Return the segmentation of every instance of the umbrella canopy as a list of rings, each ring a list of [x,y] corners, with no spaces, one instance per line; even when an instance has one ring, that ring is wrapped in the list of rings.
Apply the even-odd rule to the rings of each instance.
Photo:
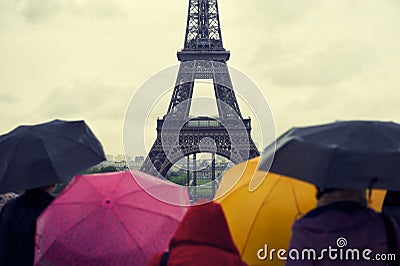
[[[37,223],[37,229],[35,259],[35,265],[86,265],[145,265],[154,253],[167,248],[169,242],[185,213],[187,207],[181,207],[189,204],[189,198],[185,188],[165,181],[155,177],[150,177],[138,171],[125,171],[112,173],[77,176],[68,186],[39,217]],[[162,190],[171,197],[175,197],[181,201],[181,206],[168,204],[155,198],[146,192],[144,188],[148,191],[155,190]]]
[[[260,157],[258,157],[235,166],[226,172],[223,176],[218,190],[216,194],[216,202],[220,203],[225,213],[232,236],[243,259],[250,265],[284,265],[284,261],[274,260],[260,260],[257,256],[258,249],[263,249],[266,243],[270,249],[287,248],[291,234],[291,226],[295,220],[310,210],[316,205],[315,194],[315,187],[304,182],[271,173],[268,173],[265,179],[257,189],[250,191],[249,186],[252,179],[263,179],[267,173],[257,170]],[[232,181],[235,182],[240,177],[239,181],[232,187]]]
[[[7,134],[0,136],[0,193],[11,191],[19,191],[28,189],[66,181],[75,175],[100,162],[106,159],[101,144],[89,128],[84,121],[68,121],[54,120],[54,121],[32,126],[20,126]]]
[[[258,171],[257,167],[259,163],[260,157],[258,157],[234,166],[223,175],[219,188],[217,192],[215,201],[221,204],[224,211],[232,237],[243,259],[250,265],[284,265],[284,261],[280,261],[276,258],[272,261],[268,259],[264,260],[260,260],[257,256],[257,252],[267,244],[269,250],[283,248],[287,249],[291,235],[291,229],[293,222],[312,209],[316,206],[316,190],[314,186],[308,183],[269,172]],[[384,197],[386,192],[381,190],[372,190],[371,207],[377,211],[381,210]],[[252,179],[257,181],[264,180],[255,190],[250,189]]]
[[[264,151],[260,169],[266,171],[270,170],[275,173],[293,177],[314,184],[319,187],[326,188],[358,189],[373,188],[400,190],[400,168],[397,164],[400,160],[400,125],[390,122],[368,121],[341,121],[333,123],[301,128],[293,128],[281,136],[276,142],[276,152],[273,144]]]

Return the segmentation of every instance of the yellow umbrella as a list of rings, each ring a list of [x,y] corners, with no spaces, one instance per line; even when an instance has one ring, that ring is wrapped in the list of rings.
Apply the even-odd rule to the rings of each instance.
[[[381,212],[383,204],[386,194],[386,190],[378,189],[374,189],[372,190],[371,199],[369,205],[369,207],[373,209],[378,212]]]
[[[215,197],[215,201],[221,204],[226,216],[233,239],[243,259],[250,265],[284,265],[284,261],[279,260],[276,252],[280,249],[287,249],[291,234],[291,227],[294,221],[315,207],[316,203],[315,195],[316,191],[315,186],[301,181],[272,173],[257,171],[259,157],[235,166],[226,172],[223,177]],[[384,191],[373,191],[372,198],[372,207],[380,211],[385,193]],[[250,192],[249,187],[255,180],[260,181],[264,178],[266,179],[255,189]],[[270,253],[272,249],[276,250],[271,258]],[[269,255],[264,260],[265,255]]]

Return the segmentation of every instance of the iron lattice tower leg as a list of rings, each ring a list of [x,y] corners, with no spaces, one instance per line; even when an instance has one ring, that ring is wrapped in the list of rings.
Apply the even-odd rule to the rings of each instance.
[[[232,84],[228,67],[226,63],[229,59],[231,53],[223,48],[217,0],[189,0],[189,5],[185,37],[184,48],[177,53],[178,60],[181,62],[167,114],[157,121],[157,138],[140,170],[158,176],[165,176],[174,163],[188,155],[204,152],[210,152],[228,158],[233,162],[238,163],[260,155],[251,137],[251,118],[243,119]],[[219,117],[215,118],[205,117],[189,118],[195,79],[212,79]],[[212,140],[215,144],[214,150],[210,147],[201,147],[203,139]]]

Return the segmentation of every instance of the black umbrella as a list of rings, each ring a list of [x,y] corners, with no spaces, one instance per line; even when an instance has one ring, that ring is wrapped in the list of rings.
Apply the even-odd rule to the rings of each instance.
[[[394,190],[400,190],[400,125],[392,122],[364,121],[341,121],[333,123],[315,126],[291,129],[280,137],[276,142],[265,149],[260,167],[261,170],[268,171],[296,178],[313,184],[322,188],[341,188],[345,189],[378,188]]]
[[[55,120],[50,122],[31,126],[20,126],[7,134],[0,136],[0,193],[10,191],[19,191],[28,189],[66,181],[77,174],[90,167],[106,159],[102,146],[84,121],[69,121]]]

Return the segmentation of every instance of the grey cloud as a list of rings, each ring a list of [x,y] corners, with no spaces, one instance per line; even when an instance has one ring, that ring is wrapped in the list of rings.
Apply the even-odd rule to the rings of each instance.
[[[104,18],[115,18],[128,15],[130,11],[125,3],[128,1],[105,0],[99,1],[88,1],[84,4],[77,3],[76,0],[70,0],[66,2],[65,9],[68,14],[72,16],[84,16]]]
[[[91,127],[93,131],[102,143],[106,152],[116,153],[122,151],[122,126],[126,108],[132,90],[126,86],[115,85],[104,82],[100,80],[92,81],[79,81],[66,85],[54,88],[36,110],[32,112],[38,116],[38,120],[48,120],[56,118],[71,120],[84,119]]]
[[[57,87],[51,92],[41,105],[40,109],[37,111],[43,116],[51,116],[55,117],[60,116],[85,116],[105,120],[111,120],[115,119],[122,120],[128,102],[127,97],[129,94],[129,89],[117,86],[106,84],[100,81],[95,81],[91,82],[76,82],[70,85]]]
[[[318,51],[312,52],[297,49],[284,51],[279,55],[268,54],[270,58],[266,59],[266,66],[263,66],[265,75],[267,75],[276,86],[326,86],[335,84],[351,78],[361,73],[376,62],[377,59],[376,52],[373,48],[361,43],[341,41],[342,42],[334,42],[325,47],[320,48]]]
[[[38,120],[50,120],[55,118],[73,120],[84,119],[90,126],[102,143],[106,152],[114,152],[121,149],[122,145],[122,125],[125,111],[130,91],[127,87],[112,85],[99,81],[93,81],[91,82],[75,82],[68,85],[55,88],[32,114],[36,115]]]
[[[4,92],[0,91],[0,104],[13,104],[18,102],[17,98],[12,94],[8,92]]]
[[[277,21],[281,24],[286,22],[292,22],[302,18],[306,15],[312,5],[314,8],[319,5],[316,1],[303,0],[299,0],[295,1],[289,0],[282,0],[278,1],[274,0],[265,0],[263,1],[253,1],[251,4],[255,6],[254,10],[258,12],[259,10],[263,10],[264,14],[263,18],[269,22],[273,21]]]
[[[309,15],[308,14],[317,8],[322,4],[315,1],[303,0],[298,0],[294,1],[290,0],[282,0],[278,1],[274,0],[264,0],[262,1],[256,0],[244,2],[238,1],[235,5],[228,1],[227,7],[231,5],[241,9],[231,15],[236,17],[236,19],[242,19],[237,26],[249,30],[256,30],[258,34],[263,34],[263,32],[280,31],[285,30],[286,27],[297,23]],[[249,24],[251,24],[252,28],[249,28]]]
[[[14,12],[21,15],[28,22],[38,23],[46,20],[50,18],[62,15],[63,16],[76,18],[77,17],[85,17],[114,18],[124,16],[129,12],[127,4],[125,4],[126,1],[109,0],[95,1],[62,0],[22,0],[18,1],[6,0],[1,5],[3,13],[6,8],[10,12]]]
[[[37,22],[41,20],[43,20],[49,17],[54,16],[60,13],[61,5],[62,4],[58,1],[46,0],[31,0],[25,2],[21,1],[18,7],[18,11],[23,15],[26,20],[33,22]]]
[[[251,4],[258,8],[251,9],[255,17],[249,22],[254,26],[253,35],[248,35],[245,39],[247,59],[245,63],[249,73],[260,73],[265,78],[270,79],[275,86],[330,86],[360,76],[368,75],[373,66],[382,65],[382,60],[386,60],[387,53],[397,53],[398,49],[393,47],[398,40],[398,27],[394,26],[400,20],[392,14],[398,12],[398,5],[392,1],[366,1],[362,3],[351,1],[342,1],[338,2],[322,1],[318,2],[305,0],[295,1],[281,1],[268,0],[264,1],[253,1]],[[261,17],[259,10],[264,12]]]

